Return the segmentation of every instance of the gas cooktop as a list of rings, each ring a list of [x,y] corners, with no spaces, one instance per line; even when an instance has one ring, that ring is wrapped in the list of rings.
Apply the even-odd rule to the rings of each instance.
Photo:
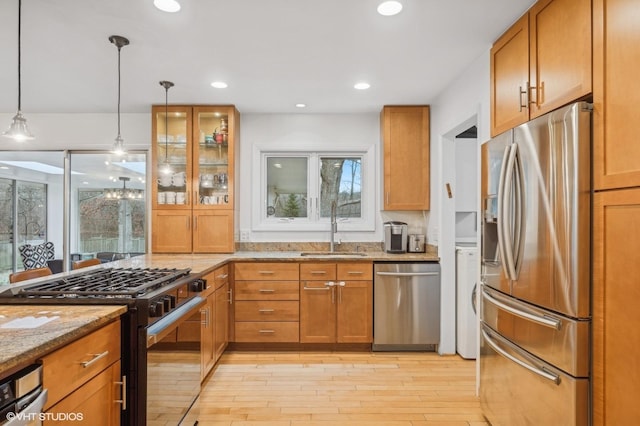
[[[153,291],[189,276],[191,269],[159,269],[123,268],[103,268],[72,275],[57,278],[31,285],[13,288],[1,293],[0,297],[49,298],[122,298],[132,299],[139,298]]]

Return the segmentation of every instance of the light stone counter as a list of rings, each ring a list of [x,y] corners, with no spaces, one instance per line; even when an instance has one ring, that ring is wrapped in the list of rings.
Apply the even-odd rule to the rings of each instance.
[[[45,355],[97,329],[128,311],[126,306],[80,305],[0,305],[0,377],[5,377],[33,363]],[[18,319],[23,319],[23,323],[16,328],[6,328],[7,324]],[[48,318],[56,318],[34,328],[26,328]],[[30,319],[26,317],[35,317]]]

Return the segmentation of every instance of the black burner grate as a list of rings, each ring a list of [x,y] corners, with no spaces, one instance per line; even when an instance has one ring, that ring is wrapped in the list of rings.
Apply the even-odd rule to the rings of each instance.
[[[151,291],[169,284],[181,278],[189,275],[191,269],[162,269],[120,268],[99,269],[76,275],[72,275],[54,280],[36,284],[21,289],[15,296],[26,297],[88,298],[110,298],[114,297],[131,298],[139,297]]]

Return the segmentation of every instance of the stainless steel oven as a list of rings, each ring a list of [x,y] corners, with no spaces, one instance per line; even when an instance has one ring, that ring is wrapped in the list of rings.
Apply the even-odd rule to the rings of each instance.
[[[164,424],[178,425],[182,422],[200,393],[201,373],[201,342],[198,336],[183,338],[179,332],[180,327],[185,327],[190,320],[197,318],[198,332],[201,318],[205,313],[200,310],[207,303],[203,297],[196,296],[180,306],[158,321],[146,328],[146,365],[147,369],[146,388],[146,412],[147,424]]]
[[[191,274],[189,269],[117,268],[104,267],[65,275],[54,275],[49,279],[33,284],[26,283],[12,286],[0,295],[0,303],[11,304],[104,304],[126,305],[129,311],[121,318],[122,352],[121,356],[122,375],[126,377],[126,408],[122,409],[121,424],[135,426],[149,424],[147,407],[151,405],[165,408],[173,404],[181,404],[178,412],[186,412],[193,402],[193,394],[198,395],[200,382],[200,308],[204,302],[200,294],[208,285],[199,275]],[[175,339],[172,345],[168,336],[190,321],[193,326],[191,335],[197,335],[198,339]],[[160,418],[166,414],[150,410],[149,414]],[[161,401],[168,391],[172,393],[169,400]],[[183,387],[189,389],[182,400]],[[171,420],[162,424],[178,424]]]

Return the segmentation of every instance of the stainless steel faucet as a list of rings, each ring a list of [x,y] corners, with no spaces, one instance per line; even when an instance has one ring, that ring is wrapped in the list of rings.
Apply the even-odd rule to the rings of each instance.
[[[331,202],[331,215],[330,222],[331,220],[330,242],[330,252],[334,252],[335,250],[334,234],[337,232],[336,206],[336,201],[335,200]]]

